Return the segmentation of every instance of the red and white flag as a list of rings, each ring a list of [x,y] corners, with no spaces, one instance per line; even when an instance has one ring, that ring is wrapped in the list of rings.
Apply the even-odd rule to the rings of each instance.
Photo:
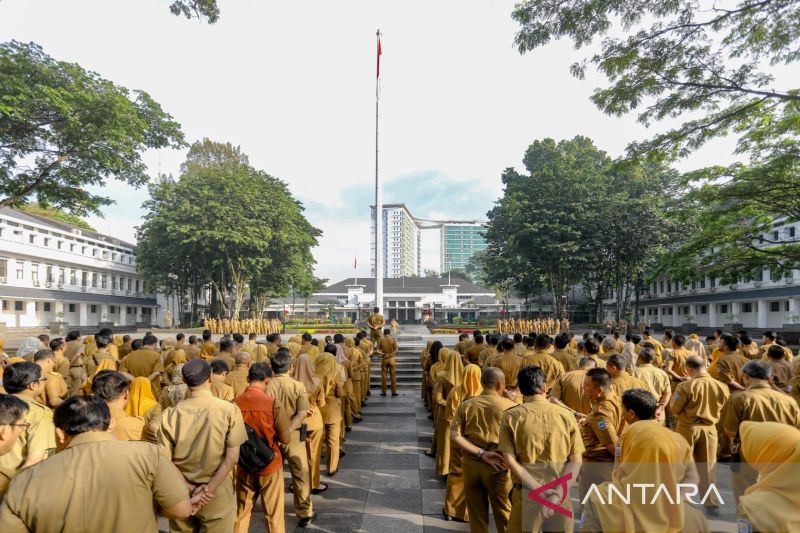
[[[357,269],[357,258],[358,257],[354,258],[354,270]]]
[[[380,36],[378,36],[377,47],[377,73],[376,78],[380,78],[380,58],[382,54],[382,49],[381,45]]]

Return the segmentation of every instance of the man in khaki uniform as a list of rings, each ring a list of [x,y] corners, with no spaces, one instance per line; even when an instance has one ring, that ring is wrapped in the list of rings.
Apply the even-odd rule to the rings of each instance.
[[[614,354],[609,357],[606,362],[606,369],[612,377],[611,384],[611,389],[620,399],[624,391],[635,388],[645,388],[644,383],[636,377],[630,375],[625,369],[625,358],[619,354]]]
[[[770,345],[766,353],[768,363],[772,369],[772,380],[775,387],[785,392],[789,391],[788,386],[794,376],[791,364],[785,360],[785,353],[782,346],[776,344]]]
[[[656,418],[664,425],[665,421],[664,411],[669,402],[672,394],[669,375],[663,370],[654,366],[655,351],[651,348],[642,348],[637,356],[636,369],[636,376],[642,383],[642,387],[653,395],[657,400],[657,407]]]
[[[561,364],[565,372],[570,372],[579,369],[579,357],[575,357],[566,350],[569,343],[569,338],[564,335],[557,335],[554,340],[554,351],[549,355]]]
[[[486,346],[484,343],[484,336],[479,333],[474,336],[474,344],[467,349],[466,354],[469,363],[474,364],[479,364],[479,358],[481,353]]]
[[[522,366],[537,366],[543,369],[546,376],[547,388],[547,395],[553,387],[558,378],[564,373],[564,366],[547,353],[550,346],[550,336],[543,334],[539,334],[533,340],[529,337],[527,342],[531,349],[522,361]]]
[[[588,357],[584,357],[580,359],[580,365],[578,369],[573,371],[567,372],[561,375],[554,385],[550,395],[550,401],[567,409],[576,414],[580,414],[587,415],[591,410],[591,402],[584,392],[584,382],[587,371],[597,366],[595,360]]]
[[[129,399],[130,383],[122,373],[111,371],[101,371],[94,377],[92,384],[92,394],[106,402],[109,408],[110,414],[113,421],[112,433],[118,440],[129,441],[141,441],[145,427],[145,421],[143,417],[135,417],[128,414],[125,409]]]
[[[720,344],[719,349],[723,354],[716,364],[716,370],[719,380],[728,385],[731,393],[744,390],[745,386],[742,382],[742,369],[744,365],[749,359],[742,354],[738,349],[740,343],[737,337],[725,334],[720,339]]]
[[[225,382],[233,391],[234,398],[238,397],[248,386],[248,377],[249,369],[252,363],[251,356],[248,352],[243,351],[236,354],[234,358],[236,362],[234,369],[229,372],[225,378]]]
[[[84,352],[84,364],[86,372],[89,377],[93,376],[97,368],[102,360],[109,360],[117,362],[117,358],[111,352],[112,340],[110,336],[98,334],[95,338],[95,351],[90,351],[88,346]]]
[[[292,358],[288,350],[281,349],[271,358],[271,365],[274,375],[268,385],[266,392],[276,400],[291,421],[290,430],[290,442],[281,448],[283,457],[287,460],[291,475],[293,487],[293,504],[296,515],[300,519],[299,524],[305,527],[316,517],[310,495],[310,476],[308,456],[305,443],[300,437],[304,419],[308,416],[310,408],[308,398],[308,394],[304,385],[290,376],[290,372],[292,368]]]
[[[53,371],[59,374],[63,378],[64,382],[68,389],[69,370],[70,364],[68,359],[64,355],[66,347],[66,343],[63,338],[56,338],[50,341],[49,346],[50,350],[53,351],[55,359]]]
[[[499,448],[511,473],[514,484],[511,499],[512,507],[508,530],[511,533],[547,531],[573,531],[573,519],[560,514],[549,516],[545,508],[527,498],[527,492],[567,474],[572,474],[574,480],[580,470],[584,448],[580,432],[574,416],[567,410],[548,401],[546,397],[546,378],[542,368],[529,366],[521,369],[518,375],[519,388],[528,401],[506,411],[503,416],[500,429]],[[569,498],[562,505],[569,507]]]
[[[484,348],[479,355],[479,360],[477,364],[483,368],[487,366],[487,360],[497,355],[497,346],[500,341],[499,335],[495,334],[491,334],[487,336],[486,341]]]
[[[498,344],[498,354],[492,358],[486,360],[486,365],[498,368],[503,372],[506,386],[507,397],[512,398],[516,398],[516,403],[522,403],[522,396],[518,394],[517,379],[517,375],[522,365],[523,358],[515,354],[514,349],[514,343],[512,339],[506,338]]]
[[[270,333],[267,337],[267,355],[270,360],[277,352],[281,345],[282,340],[280,334],[276,332]]]
[[[374,349],[374,344],[368,337],[366,331],[360,331],[357,335],[361,339],[358,346],[364,356],[365,366],[362,378],[362,399],[366,399],[366,397],[371,396],[370,387],[371,389],[370,378],[372,370],[372,366]]]
[[[26,425],[25,417],[29,409],[27,403],[20,399],[10,394],[0,394],[0,458],[11,451]],[[14,474],[13,469],[5,470],[0,464],[0,500],[1,502],[8,488],[10,481]]]
[[[152,335],[146,335],[143,340],[143,344],[142,348],[131,352],[121,361],[119,369],[122,372],[126,372],[135,377],[145,377],[151,382],[152,392],[156,398],[160,398],[161,374],[164,370],[160,354],[156,350],[158,345],[158,341],[156,337]]]
[[[8,393],[27,403],[28,409],[25,419],[26,426],[15,442],[10,452],[0,457],[0,469],[12,477],[23,469],[34,465],[44,460],[56,447],[52,411],[47,407],[36,401],[43,391],[45,381],[42,377],[41,367],[33,363],[19,362],[6,367],[3,374],[3,385]]]
[[[83,350],[84,346],[80,341],[80,333],[77,331],[72,331],[67,333],[64,356],[69,362],[69,376],[65,376],[68,382],[69,392],[70,396],[78,394],[81,386],[86,376],[83,360]]]
[[[378,339],[377,348],[378,355],[381,357],[381,395],[386,397],[387,379],[390,376],[392,396],[398,396],[397,389],[397,379],[396,375],[397,367],[396,357],[398,350],[398,346],[396,341],[391,335],[391,330],[387,328],[383,330],[383,337]]]
[[[63,377],[58,373],[53,371],[55,363],[55,355],[52,350],[46,349],[41,349],[34,354],[34,363],[38,365],[42,370],[42,374],[46,380],[42,394],[36,399],[40,403],[49,407],[54,408],[61,404],[68,396],[68,387]]]
[[[693,449],[693,455],[700,478],[699,491],[705,495],[709,486],[717,481],[715,477],[718,442],[716,427],[721,415],[722,408],[729,396],[728,387],[713,378],[706,372],[706,360],[692,354],[684,361],[690,378],[676,386],[671,402],[671,408],[676,420],[675,431],[682,435]],[[706,511],[710,516],[717,516],[719,502],[714,501],[712,492],[712,500],[705,503]]]
[[[159,448],[148,443],[117,442],[108,430],[111,420],[107,405],[97,397],[71,397],[55,411],[55,420],[59,441],[66,448],[35,468],[26,469],[13,480],[0,510],[0,532],[29,531],[117,531],[144,532],[157,530],[156,505],[161,515],[173,518],[188,517],[192,510],[189,494],[179,472],[162,453]],[[54,481],[75,497],[55,496]]]
[[[133,351],[132,344],[133,340],[130,335],[124,335],[122,338],[122,344],[118,348],[118,356],[121,361],[126,356]]]
[[[517,405],[503,396],[505,383],[503,373],[497,368],[490,367],[483,370],[481,377],[482,393],[461,403],[455,412],[451,425],[451,437],[453,444],[463,449],[463,462],[464,490],[471,533],[485,532],[489,530],[488,513],[491,504],[497,531],[502,533],[506,530],[511,509],[508,495],[511,489],[511,480],[503,462],[502,456],[498,451],[500,435],[500,425],[504,411]]]
[[[188,345],[186,345],[184,349],[186,356],[187,360],[196,359],[201,358],[202,349],[198,345],[198,341],[197,336],[191,335],[188,339]]]
[[[367,324],[370,330],[370,339],[374,344],[382,337],[383,328],[385,324],[385,320],[378,307],[375,307],[372,314],[367,318]]]
[[[783,423],[800,429],[800,408],[791,396],[775,390],[771,387],[771,366],[760,360],[750,360],[742,367],[742,379],[746,390],[730,396],[722,411],[720,423],[728,437],[733,440],[734,458],[740,444],[738,432],[740,423],[747,421],[761,422],[766,421]],[[740,461],[738,472],[732,467],[732,482],[734,494],[738,503],[740,497],[748,487],[754,484],[758,477],[757,471],[747,464],[747,458],[739,455]]]
[[[222,339],[219,344],[219,353],[216,355],[215,359],[223,360],[228,366],[229,370],[235,369],[236,362],[234,357],[235,345],[233,340],[229,339]]]
[[[236,398],[232,387],[228,385],[225,381],[229,372],[229,369],[226,362],[218,358],[211,361],[210,366],[212,373],[211,391],[213,396],[226,401],[232,401]]]
[[[186,398],[163,412],[161,426],[161,444],[182,474],[194,497],[199,498],[202,506],[192,517],[170,519],[171,532],[212,531],[227,532],[232,531],[236,515],[236,500],[231,472],[238,460],[240,445],[248,440],[241,412],[235,404],[215,398],[211,393],[211,372],[209,364],[199,358],[183,364],[182,372],[184,380],[190,391]]]
[[[202,334],[201,358],[209,362],[214,359],[217,351],[217,346],[212,340],[212,333],[208,330],[204,330]]]

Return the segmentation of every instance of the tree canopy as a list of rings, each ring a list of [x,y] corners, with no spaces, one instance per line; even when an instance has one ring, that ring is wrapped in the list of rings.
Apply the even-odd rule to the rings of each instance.
[[[170,11],[177,16],[184,16],[188,19],[196,18],[201,20],[204,19],[210,24],[217,22],[220,16],[220,11],[216,0],[174,0],[170,7]]]

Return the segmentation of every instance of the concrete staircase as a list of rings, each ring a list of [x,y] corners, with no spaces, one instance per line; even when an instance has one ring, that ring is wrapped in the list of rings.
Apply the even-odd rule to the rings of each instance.
[[[397,356],[397,383],[399,389],[418,388],[421,386],[422,374],[422,369],[419,360],[419,356],[422,350],[425,346],[425,341],[422,341],[421,337],[413,337],[400,334],[398,337],[399,350]],[[379,389],[381,381],[380,364],[379,356],[373,354],[373,360],[370,384],[373,389]],[[387,388],[391,385],[387,378]]]

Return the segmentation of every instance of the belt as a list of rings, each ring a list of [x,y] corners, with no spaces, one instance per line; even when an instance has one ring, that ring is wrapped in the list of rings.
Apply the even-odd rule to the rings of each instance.
[[[70,368],[81,368],[84,366],[82,365],[70,365]]]
[[[513,489],[522,491],[524,487],[522,483],[513,483]]]

